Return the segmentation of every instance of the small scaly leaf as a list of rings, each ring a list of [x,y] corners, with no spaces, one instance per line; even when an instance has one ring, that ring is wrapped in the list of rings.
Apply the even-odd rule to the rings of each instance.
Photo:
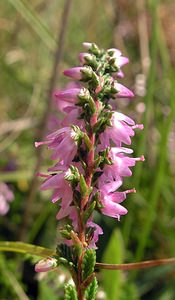
[[[72,285],[68,284],[65,286],[65,300],[78,300],[77,295],[77,293],[75,289]]]
[[[89,286],[86,290],[85,292],[85,296],[86,300],[95,300],[98,288],[98,283],[96,278],[94,278],[92,282],[91,282]]]
[[[96,254],[94,250],[92,249],[87,249],[84,255],[82,265],[82,274],[83,280],[86,280],[88,276],[90,276],[94,271],[94,269],[96,261]]]

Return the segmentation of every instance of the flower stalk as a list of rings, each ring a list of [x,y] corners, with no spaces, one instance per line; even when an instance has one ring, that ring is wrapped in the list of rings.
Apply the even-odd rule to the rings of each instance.
[[[62,237],[57,249],[58,262],[63,264],[70,270],[75,283],[76,291],[73,286],[67,285],[65,293],[65,299],[94,300],[97,290],[97,281],[95,277],[94,269],[96,262],[96,256],[95,251],[98,238],[103,232],[100,226],[93,221],[94,211],[120,220],[120,216],[124,215],[128,212],[120,203],[124,201],[129,193],[136,192],[134,188],[123,191],[117,191],[122,185],[124,177],[133,175],[130,169],[138,161],[143,161],[145,157],[133,158],[129,156],[133,151],[128,148],[123,147],[123,144],[130,145],[136,129],[143,129],[143,124],[137,124],[130,118],[114,110],[115,101],[119,101],[123,98],[132,98],[134,93],[117,81],[124,76],[120,68],[128,62],[128,58],[124,57],[118,49],[100,50],[96,44],[84,43],[84,47],[89,53],[81,53],[79,57],[81,65],[64,71],[65,75],[75,80],[74,86],[69,89],[55,92],[53,96],[56,106],[66,115],[60,123],[60,127],[46,137],[45,141],[36,143],[36,147],[45,144],[52,151],[51,159],[57,161],[55,165],[48,170],[52,174],[42,176],[47,178],[41,188],[45,190],[50,189],[54,191],[51,199],[53,203],[59,202],[58,220],[64,219],[66,225],[59,231]]]

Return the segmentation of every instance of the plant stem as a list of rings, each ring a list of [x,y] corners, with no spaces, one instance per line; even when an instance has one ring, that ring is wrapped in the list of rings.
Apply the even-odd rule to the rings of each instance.
[[[79,214],[79,222],[78,220],[79,228],[79,238],[82,244],[82,253],[79,258],[78,261],[78,284],[77,288],[78,300],[83,300],[84,298],[83,296],[84,292],[82,288],[82,282],[83,284],[82,275],[82,263],[85,252],[86,242],[86,234],[85,230],[86,230],[85,226],[83,223],[83,215],[85,211],[86,205],[87,204],[89,199],[89,195],[87,193],[81,200],[81,205]],[[97,98],[95,102],[96,104],[96,110],[94,114],[92,116],[90,120],[90,129],[88,134],[91,144],[91,148],[87,155],[87,159],[86,164],[87,162],[87,168],[86,172],[85,177],[86,184],[88,189],[91,187],[92,183],[92,178],[94,173],[94,169],[95,149],[95,134],[93,131],[93,126],[97,123],[98,115],[98,102]]]
[[[172,264],[174,264],[175,262],[175,258],[168,258],[166,259],[162,259],[146,261],[138,262],[134,263],[122,264],[112,264],[96,263],[95,267],[99,269],[112,270],[134,270],[139,269],[148,268],[165,265]]]

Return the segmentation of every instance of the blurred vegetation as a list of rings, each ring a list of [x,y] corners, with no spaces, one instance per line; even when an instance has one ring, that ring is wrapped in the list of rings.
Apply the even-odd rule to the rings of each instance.
[[[113,263],[137,261],[175,256],[175,200],[175,121],[175,21],[174,17],[175,3],[169,0],[160,1],[156,0],[98,0],[88,1],[74,0],[72,4],[65,39],[64,52],[58,71],[57,88],[63,88],[67,82],[62,75],[63,69],[78,64],[78,53],[82,51],[82,41],[96,42],[99,47],[109,48],[114,47],[121,49],[124,54],[130,58],[130,64],[124,68],[126,76],[123,81],[136,92],[136,97],[131,103],[123,100],[118,104],[118,109],[134,118],[138,122],[144,123],[145,130],[137,133],[133,141],[136,157],[144,153],[146,161],[137,165],[133,173],[133,177],[125,180],[125,188],[135,187],[138,193],[129,197],[125,204],[130,212],[119,222],[98,215],[96,220],[104,229],[104,234],[99,241],[98,259]],[[48,105],[47,92],[54,61],[54,54],[57,46],[56,37],[61,25],[62,13],[66,0],[1,0],[0,5],[0,66],[1,70],[0,83],[0,180],[9,184],[15,195],[15,199],[11,204],[10,210],[6,216],[0,216],[0,240],[20,240],[20,233],[23,226],[23,216],[26,202],[29,198],[31,183],[37,160],[37,154],[33,143],[40,138],[40,124]],[[24,300],[31,299],[46,300],[63,299],[63,286],[69,275],[62,269],[39,276],[35,274],[31,257],[12,254],[0,255],[0,299],[17,299]],[[123,272],[119,271],[104,271],[99,274],[100,288],[98,298],[111,300],[144,299],[175,300],[175,272],[173,267],[159,267],[147,270]],[[56,246],[59,235],[55,218],[57,208],[49,202],[49,194],[40,192],[39,188],[30,208],[28,224],[30,228],[25,228],[25,241],[52,248]],[[48,153],[43,153],[42,171],[49,167]],[[52,113],[60,117],[54,108]]]

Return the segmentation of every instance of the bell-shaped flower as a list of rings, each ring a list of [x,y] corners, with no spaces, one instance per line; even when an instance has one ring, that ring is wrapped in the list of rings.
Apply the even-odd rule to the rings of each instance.
[[[107,192],[107,191],[102,188],[101,190],[100,188],[100,200],[103,207],[101,209],[102,214],[115,218],[117,218],[119,221],[121,215],[125,215],[127,213],[127,209],[123,207],[123,206],[119,204],[121,202],[121,198],[123,197],[118,197],[118,194],[114,192],[114,193]]]
[[[50,189],[54,190],[53,194],[51,199],[53,203],[54,203],[60,199],[61,199],[61,208],[65,210],[69,207],[73,199],[73,193],[71,188],[69,182],[65,180],[65,178],[66,172],[62,172],[55,175],[50,175],[50,177],[46,179],[46,181],[41,185],[41,189],[43,190],[47,190]]]
[[[35,145],[37,147],[41,145],[46,144],[48,145],[48,148],[53,150],[53,154],[51,155],[51,159],[55,160],[56,159],[63,161],[65,165],[68,165],[73,159],[77,151],[77,145],[75,139],[76,134],[74,130],[70,127],[64,127],[50,134],[46,137],[46,141],[42,142],[36,142]]]
[[[103,170],[105,175],[109,178],[116,178],[117,176],[121,177],[130,176],[132,175],[130,168],[131,167],[135,166],[136,162],[139,161],[144,161],[144,156],[143,156],[136,158],[126,156],[124,153],[128,153],[130,149],[119,147],[120,148],[114,147],[112,147],[109,152],[109,156],[112,162],[112,164],[110,165],[105,165],[104,169]]]
[[[143,125],[141,124],[135,124],[135,122],[130,118],[121,113],[117,112],[114,112],[111,118],[111,127],[108,127],[105,132],[103,132],[100,136],[100,142],[101,140],[102,147],[107,148],[105,147],[110,147],[110,139],[114,142],[117,147],[120,147],[122,142],[123,143],[130,145],[131,143],[131,137],[135,135],[134,130],[136,128],[143,129]]]

